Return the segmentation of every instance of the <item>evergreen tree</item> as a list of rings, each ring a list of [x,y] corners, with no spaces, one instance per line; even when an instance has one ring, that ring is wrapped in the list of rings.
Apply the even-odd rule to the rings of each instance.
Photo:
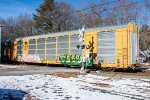
[[[35,21],[35,27],[39,29],[44,30],[44,32],[52,32],[52,30],[53,24],[51,19],[55,11],[55,7],[54,0],[44,0],[43,4],[41,4],[39,8],[36,9],[37,13],[38,14],[33,14],[33,17]]]

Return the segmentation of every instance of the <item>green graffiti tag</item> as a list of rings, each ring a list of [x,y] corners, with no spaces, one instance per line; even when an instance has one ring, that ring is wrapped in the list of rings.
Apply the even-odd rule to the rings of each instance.
[[[59,60],[63,65],[74,66],[81,66],[81,62],[82,56],[80,55],[61,55],[63,56],[59,56]],[[84,65],[87,66],[92,66],[93,64],[93,60],[91,60],[87,59]]]

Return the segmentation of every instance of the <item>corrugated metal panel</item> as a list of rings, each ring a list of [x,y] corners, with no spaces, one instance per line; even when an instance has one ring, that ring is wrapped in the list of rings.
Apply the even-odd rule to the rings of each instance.
[[[58,56],[65,55],[63,54],[68,54],[69,46],[69,36],[62,36],[58,37]]]
[[[38,42],[37,47],[37,49],[41,49],[45,50],[45,43],[43,44],[39,44]]]
[[[68,49],[66,48],[67,49],[58,48],[58,55],[60,56],[61,55],[68,54]]]
[[[55,54],[53,55],[50,54],[46,56],[46,59],[49,60],[56,60],[56,55]]]
[[[113,54],[114,53],[114,49],[116,48],[99,48],[98,50],[98,54]]]
[[[29,44],[34,44],[35,45],[36,44],[36,40],[29,40]]]
[[[23,43],[22,41],[18,41],[17,44],[17,56],[22,56]]]
[[[17,49],[20,50],[22,50],[23,46],[21,45],[17,45]]]
[[[47,49],[56,49],[56,42],[52,44],[48,44],[47,42]]]
[[[37,55],[39,55],[40,59],[43,60],[44,60],[45,54],[45,38],[41,38],[37,40]]]
[[[36,51],[36,40],[29,40],[29,47],[28,54],[31,55],[35,55]]]
[[[47,55],[50,54],[55,54],[56,56],[56,49],[47,49],[46,51]]]
[[[70,36],[70,54],[74,54],[81,55],[82,54],[82,50],[77,48],[77,45],[81,45],[83,43],[79,42],[79,40],[78,35],[73,35],[75,36]]]
[[[131,64],[135,64],[138,56],[138,35],[135,33],[130,33],[130,62]]]
[[[40,38],[42,39],[38,39],[37,42],[39,44],[45,44],[45,38]]]
[[[36,54],[39,56],[40,60],[44,60],[45,54]]]
[[[72,54],[81,55],[82,53],[81,49],[71,49],[70,52],[71,56]]]
[[[59,43],[61,42],[58,43],[58,48],[60,49],[63,48],[61,49],[65,48],[68,48],[68,42],[70,41],[66,42],[65,41],[63,42]],[[64,42],[65,42],[65,43],[64,44]]]
[[[99,32],[98,35],[98,61],[102,63],[102,62],[107,63],[115,63],[116,61],[116,37],[115,32]]]
[[[47,40],[47,44],[51,43],[49,44],[53,43],[56,43],[56,37],[52,37],[54,38],[48,38]]]
[[[46,60],[56,60],[56,37],[51,37],[53,38],[49,38],[47,39],[46,50]]]
[[[37,54],[45,54],[45,50],[37,50]]]
[[[100,62],[103,63],[116,63],[114,62],[116,59],[114,56],[116,55],[107,55],[109,56],[102,55],[98,55],[99,59],[100,57]]]
[[[30,55],[34,55],[35,54],[35,50],[33,50],[29,49],[28,54]]]
[[[29,45],[29,49],[36,49],[36,45]]]

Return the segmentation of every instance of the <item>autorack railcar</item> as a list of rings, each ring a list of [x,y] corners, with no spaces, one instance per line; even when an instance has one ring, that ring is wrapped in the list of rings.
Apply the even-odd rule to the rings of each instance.
[[[130,23],[125,25],[112,26],[104,27],[90,28],[86,28],[84,31],[84,52],[85,58],[87,54],[88,56],[86,59],[85,63],[90,66],[96,66],[104,68],[123,68],[135,67],[135,65],[138,61],[139,55],[138,53],[139,49],[139,38],[138,27],[135,23]],[[13,60],[17,60],[19,62],[42,63],[47,64],[60,64],[75,65],[80,66],[82,55],[82,49],[77,48],[81,43],[78,36],[80,34],[78,30],[74,30],[72,31],[63,32],[44,34],[45,35],[28,36],[30,37],[17,38],[14,42],[14,52],[12,58]]]

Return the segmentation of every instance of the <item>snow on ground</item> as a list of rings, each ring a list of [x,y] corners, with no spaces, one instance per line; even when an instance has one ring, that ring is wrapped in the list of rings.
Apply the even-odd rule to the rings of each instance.
[[[29,66],[21,65],[22,66],[18,65],[14,65],[4,64],[0,64],[0,69],[4,69],[13,68],[18,68],[22,67],[21,68],[27,67]]]
[[[9,96],[16,98],[19,100],[23,98],[25,99],[25,93],[29,93],[33,99],[48,100],[99,100],[130,100],[134,99],[139,100],[150,100],[150,79],[118,79],[120,80],[110,78],[108,77],[94,75],[90,74],[86,75],[79,75],[78,77],[64,78],[52,75],[43,75],[40,74],[36,75],[16,76],[1,76],[0,79],[0,100],[4,98],[7,98],[8,95],[5,94],[9,93]],[[4,94],[6,95],[4,97],[3,93]]]

